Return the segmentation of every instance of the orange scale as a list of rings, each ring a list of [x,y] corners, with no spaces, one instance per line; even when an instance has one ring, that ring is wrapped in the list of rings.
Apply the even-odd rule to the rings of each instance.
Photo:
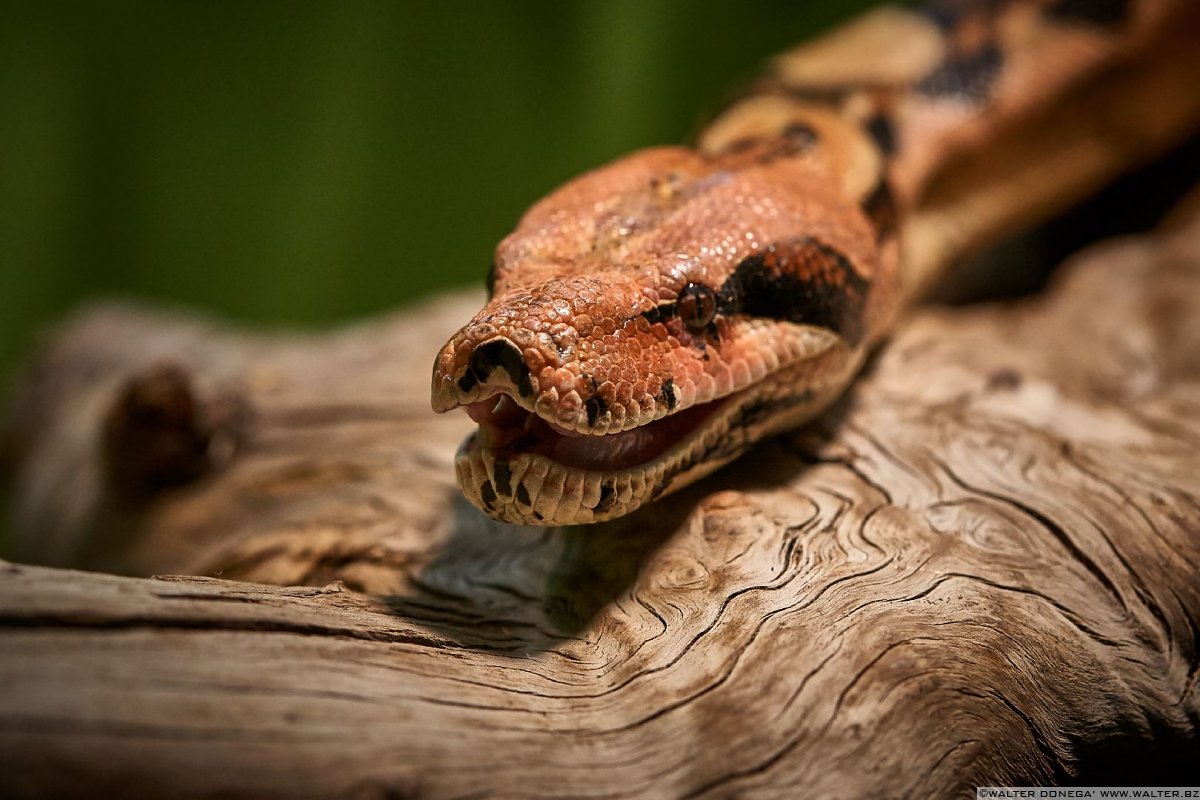
[[[576,414],[583,408],[583,401],[578,393],[572,390],[562,393],[559,402],[559,409],[570,414]]]
[[[573,388],[577,381],[577,375],[568,368],[559,368],[552,371],[552,377],[548,382],[552,385],[559,387],[564,390]]]
[[[746,358],[735,360],[731,365],[731,375],[735,385],[742,386],[748,385],[753,379],[752,370]]]
[[[536,335],[534,331],[522,326],[523,327],[514,327],[509,333],[508,337],[519,347],[523,350],[534,346],[536,342]]]
[[[609,411],[611,421],[610,430],[614,432],[623,428],[628,416],[627,404],[618,402],[613,404],[610,408]]]
[[[615,395],[616,403],[624,406],[633,403],[634,393],[628,382],[623,381],[616,385]],[[609,383],[610,386],[614,384]]]
[[[528,348],[523,353],[526,364],[532,373],[539,373],[545,364],[545,359],[541,348]]]

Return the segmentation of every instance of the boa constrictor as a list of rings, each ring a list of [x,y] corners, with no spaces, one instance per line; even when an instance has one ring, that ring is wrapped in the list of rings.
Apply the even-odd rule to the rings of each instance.
[[[918,10],[884,7],[776,60],[770,72],[703,130],[695,146],[645,149],[574,179],[534,205],[497,249],[489,279],[491,300],[437,355],[431,384],[434,411],[464,407],[479,426],[455,459],[459,483],[472,503],[501,520],[538,524],[588,523],[616,517],[714,471],[764,437],[809,421],[844,391],[872,346],[885,336],[901,312],[943,275],[948,264],[1018,228],[1053,214],[1110,178],[1180,141],[1200,123],[1200,3],[1194,0],[949,0]]]

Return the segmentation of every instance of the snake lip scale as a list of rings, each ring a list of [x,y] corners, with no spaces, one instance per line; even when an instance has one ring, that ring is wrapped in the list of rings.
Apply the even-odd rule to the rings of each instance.
[[[1164,152],[1199,128],[1200,3],[1183,0],[934,0],[925,8],[882,7],[777,58],[762,79],[705,127],[693,146],[644,149],[575,178],[533,205],[498,247],[488,276],[489,302],[437,353],[432,374],[432,406],[438,413],[464,408],[480,428],[463,443],[454,461],[459,484],[469,501],[498,520],[541,525],[592,523],[621,516],[712,472],[763,438],[810,421],[845,391],[870,349],[887,337],[900,314],[948,274],[948,266],[1006,235],[1052,216],[1119,174]]]

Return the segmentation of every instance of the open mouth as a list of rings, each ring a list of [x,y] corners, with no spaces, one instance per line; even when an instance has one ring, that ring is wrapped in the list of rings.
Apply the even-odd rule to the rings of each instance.
[[[499,394],[465,406],[467,413],[479,426],[476,445],[499,455],[506,454],[535,453],[567,467],[596,471],[612,471],[648,463],[685,438],[722,405],[725,398],[695,406],[644,425],[614,434],[591,435],[568,430],[548,422],[521,407],[506,394]]]

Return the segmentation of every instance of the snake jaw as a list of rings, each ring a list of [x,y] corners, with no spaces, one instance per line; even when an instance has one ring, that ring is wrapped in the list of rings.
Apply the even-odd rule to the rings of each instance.
[[[724,398],[622,433],[590,436],[554,429],[537,415],[526,414],[515,428],[495,427],[488,418],[464,442],[455,458],[458,481],[467,499],[490,516],[511,523],[557,525],[578,522],[596,522],[625,514],[672,488],[671,476],[691,470],[688,482],[717,468],[740,450],[721,460],[698,458],[698,453],[717,444],[716,430],[705,435],[703,423],[724,409],[732,398]],[[697,460],[681,469],[679,464],[690,456]],[[478,407],[467,409],[472,416],[480,416]],[[508,405],[503,397],[496,405]],[[498,413],[509,415],[511,407]]]
[[[614,432],[561,425],[540,410],[556,395],[552,390],[535,398],[521,396],[510,372],[503,369],[465,394],[455,381],[446,381],[435,367],[435,382],[453,386],[442,410],[461,407],[480,427],[464,441],[456,457],[457,480],[468,500],[489,515],[506,522],[543,525],[597,522],[626,514],[654,499],[705,476],[736,457],[765,435],[803,423],[824,408],[838,393],[860,362],[863,350],[828,337],[799,337],[794,345],[797,357],[714,399],[671,409],[660,394],[647,422]],[[809,385],[811,390],[796,393],[796,385]],[[672,386],[671,402],[678,401]]]

